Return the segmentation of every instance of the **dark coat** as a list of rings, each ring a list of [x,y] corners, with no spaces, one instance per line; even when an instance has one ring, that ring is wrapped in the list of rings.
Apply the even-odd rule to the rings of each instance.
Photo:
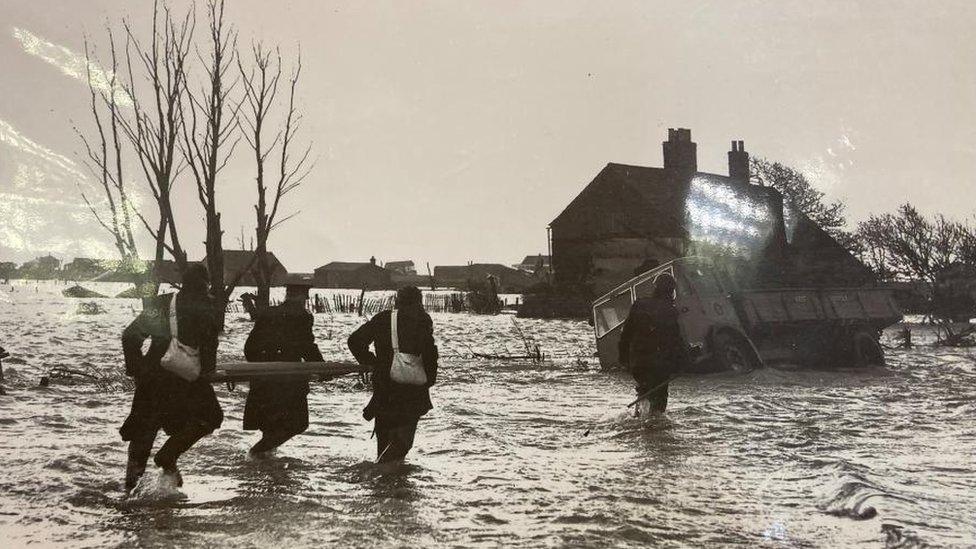
[[[383,311],[377,314],[352,334],[348,340],[349,349],[360,364],[373,366],[373,396],[364,410],[364,417],[368,420],[377,417],[393,423],[413,421],[433,409],[428,390],[436,381],[438,365],[438,351],[433,338],[432,319],[420,306],[399,310],[398,319],[399,348],[401,352],[422,356],[427,378],[426,386],[405,385],[391,381],[390,374],[393,358],[391,331],[391,311]],[[371,344],[375,347],[375,354],[368,349]]]
[[[677,312],[672,301],[664,298],[639,298],[632,306],[622,331],[618,349],[620,362],[628,367],[639,385],[651,387],[667,380],[670,376],[679,372],[687,362],[687,351],[679,329]]]
[[[223,414],[207,376],[214,371],[216,361],[217,333],[212,300],[205,294],[193,295],[182,291],[175,297],[179,341],[200,350],[201,377],[193,382],[186,381],[161,367],[160,362],[170,343],[169,311],[174,299],[172,294],[159,296],[123,331],[122,343],[127,375],[134,377],[136,388],[130,413],[120,430],[123,440],[130,440],[155,433],[161,428],[171,435],[182,430],[190,422],[199,422],[212,431],[221,425]],[[141,348],[147,338],[151,338],[149,349],[144,355]]]
[[[253,328],[246,341],[244,350],[246,359],[252,362],[284,361],[289,362],[318,362],[324,360],[312,336],[313,318],[301,305],[286,303],[266,309],[258,315]],[[305,431],[308,426],[308,414],[307,395],[310,387],[306,378],[279,377],[275,379],[251,381],[245,407],[243,423],[246,430],[266,430],[285,431],[296,434]]]

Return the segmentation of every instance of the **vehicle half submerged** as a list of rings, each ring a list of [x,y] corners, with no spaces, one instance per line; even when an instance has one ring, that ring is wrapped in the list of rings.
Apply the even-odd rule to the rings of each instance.
[[[597,299],[593,304],[594,326],[600,363],[604,369],[619,368],[618,345],[623,325],[635,300],[652,294],[655,277],[662,273],[670,273],[677,281],[676,302],[681,332],[691,350],[692,360],[686,369],[690,372],[733,370],[742,371],[777,362],[816,367],[884,365],[884,352],[879,340],[882,329],[901,321],[902,317],[891,290],[881,287],[803,288],[751,288],[742,281],[747,278],[736,264],[717,261],[702,257],[685,257],[670,261],[632,278]]]

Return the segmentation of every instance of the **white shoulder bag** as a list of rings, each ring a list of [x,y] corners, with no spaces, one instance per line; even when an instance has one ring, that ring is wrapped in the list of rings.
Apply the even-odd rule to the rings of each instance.
[[[161,360],[161,367],[187,381],[193,382],[200,377],[201,367],[199,350],[181,343],[178,338],[176,296],[175,293],[170,303],[169,318],[171,340],[168,348]]]
[[[391,366],[390,375],[391,379],[397,383],[411,385],[425,385],[427,382],[427,378],[423,363],[422,356],[418,355],[403,353],[399,351],[399,346],[397,326],[397,310],[393,309],[391,315],[391,333],[393,352],[393,361]]]

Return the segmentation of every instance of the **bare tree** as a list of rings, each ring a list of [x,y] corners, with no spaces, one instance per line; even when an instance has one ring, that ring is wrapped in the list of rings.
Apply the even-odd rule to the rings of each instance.
[[[181,19],[175,19],[169,8],[156,1],[153,6],[152,28],[149,40],[144,43],[139,40],[137,31],[128,19],[121,20],[125,33],[124,56],[124,73],[120,72],[120,51],[111,27],[107,30],[111,65],[107,83],[95,64],[94,49],[86,40],[85,51],[91,110],[97,131],[87,135],[75,128],[83,143],[88,167],[100,185],[105,198],[104,203],[96,205],[83,191],[82,196],[100,225],[111,234],[124,263],[136,263],[139,257],[132,227],[133,216],[138,219],[155,241],[155,260],[157,267],[168,251],[181,271],[188,261],[179,240],[171,202],[173,184],[182,168],[180,158],[176,153],[181,118],[180,98],[184,87],[185,67],[194,27],[191,11]],[[159,219],[154,226],[132,201],[124,171],[124,144],[130,147],[155,202]],[[154,280],[150,287],[154,290],[158,283]]]
[[[963,225],[939,215],[928,220],[910,204],[903,204],[896,213],[870,217],[867,221],[860,223],[856,235],[871,256],[863,258],[873,264],[876,270],[889,273],[889,278],[896,276],[933,283],[938,274],[960,259],[966,230]]]
[[[270,116],[276,104],[279,83],[282,75],[281,50],[269,51],[259,43],[252,46],[253,65],[248,71],[238,56],[238,65],[244,89],[246,108],[241,115],[246,125],[244,136],[253,152],[255,161],[257,200],[255,207],[256,221],[255,232],[257,243],[255,254],[257,265],[256,274],[258,291],[256,304],[259,309],[269,307],[272,266],[267,246],[271,232],[298,212],[279,218],[279,208],[284,197],[303,183],[313,165],[309,162],[310,144],[294,155],[295,138],[301,124],[302,117],[295,105],[295,94],[302,67],[300,54],[288,81],[287,109],[284,114],[283,127],[276,132],[269,144],[265,138]],[[275,172],[265,175],[269,159],[275,152],[278,164]]]
[[[119,125],[119,98],[125,96],[117,79],[118,62],[113,31],[107,28],[111,55],[111,70],[106,92],[98,89],[93,71],[96,62],[93,56],[93,49],[86,37],[85,44],[86,76],[90,94],[90,108],[97,132],[97,142],[87,136],[78,127],[74,128],[85,149],[85,163],[100,185],[104,195],[105,207],[101,213],[83,189],[80,194],[96,220],[112,237],[121,261],[120,270],[134,272],[139,255],[131,225],[132,208],[126,187],[123,170],[123,156]],[[110,134],[108,138],[103,118],[107,118]],[[109,140],[112,146],[110,151]]]
[[[148,44],[141,43],[130,21],[123,18],[123,25],[127,36],[125,48],[127,79],[122,86],[133,102],[131,116],[116,115],[120,127],[134,150],[145,179],[157,206],[158,214],[157,224],[154,228],[142,213],[135,209],[137,216],[156,242],[155,259],[157,266],[164,259],[164,250],[170,253],[181,272],[186,268],[187,258],[179,239],[171,201],[173,185],[184,166],[177,152],[178,137],[182,126],[182,93],[185,86],[186,68],[194,27],[191,10],[181,19],[175,19],[168,7],[164,6],[160,17],[160,5],[154,1],[151,37]],[[143,87],[148,88],[143,101],[141,94]]]
[[[206,78],[197,92],[188,82],[185,87],[185,119],[182,131],[182,149],[196,184],[199,201],[204,208],[206,227],[206,262],[211,275],[211,291],[219,308],[220,325],[223,326],[223,313],[229,298],[240,278],[249,269],[244,269],[230,282],[223,280],[224,269],[221,218],[216,195],[218,176],[229,160],[237,143],[236,130],[238,126],[237,115],[241,103],[234,104],[230,97],[236,84],[230,77],[233,69],[236,49],[236,32],[227,28],[224,17],[224,0],[212,0],[207,4],[209,53],[205,59],[199,50],[197,54],[205,70]]]
[[[959,259],[964,263],[971,266],[976,266],[976,226],[971,223],[960,223]]]
[[[847,245],[851,242],[849,236],[844,229],[846,223],[843,203],[837,201],[826,203],[824,193],[813,187],[804,174],[791,167],[759,157],[751,157],[750,162],[751,181],[760,185],[770,186],[781,192],[786,203],[791,205],[804,214],[843,245]]]

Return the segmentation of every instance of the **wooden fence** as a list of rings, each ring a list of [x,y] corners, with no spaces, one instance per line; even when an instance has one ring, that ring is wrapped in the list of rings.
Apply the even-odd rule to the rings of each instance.
[[[313,295],[306,302],[306,310],[313,313],[360,313],[364,315],[373,315],[381,311],[392,309],[395,304],[395,295],[372,296],[337,293],[330,296]],[[469,308],[464,293],[457,292],[446,294],[424,294],[423,299],[424,308],[428,312],[455,313],[467,312]],[[246,312],[239,301],[234,301],[227,304],[227,313],[239,313]],[[272,299],[271,305],[280,305],[280,301]]]

